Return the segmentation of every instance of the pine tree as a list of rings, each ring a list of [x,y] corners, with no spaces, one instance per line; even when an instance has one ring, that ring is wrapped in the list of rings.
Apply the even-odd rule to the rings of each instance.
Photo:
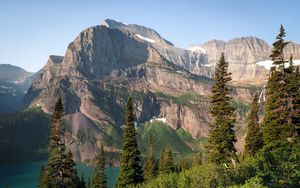
[[[120,170],[120,174],[118,180],[117,187],[125,187],[131,185],[135,185],[144,181],[142,168],[141,166],[140,153],[137,146],[137,140],[136,138],[137,134],[134,125],[133,106],[131,97],[129,97],[127,102],[126,107],[125,115],[126,119],[124,131],[123,142],[121,157]]]
[[[146,181],[150,181],[151,179],[155,177],[155,161],[153,151],[153,138],[151,132],[148,137],[147,152],[147,156],[146,161],[144,167],[144,178]]]
[[[39,179],[39,188],[48,188],[50,187],[50,183],[47,175],[47,170],[45,166],[43,164],[41,167]]]
[[[271,73],[268,82],[266,90],[266,96],[265,113],[263,125],[263,134],[264,146],[258,154],[257,159],[256,157],[258,173],[263,179],[265,185],[272,187],[299,187],[300,177],[300,167],[299,163],[300,155],[299,149],[300,147],[299,136],[300,110],[299,106],[300,102],[299,92],[300,84],[299,69],[294,67],[292,57],[290,59],[290,66],[287,68],[283,67],[286,62],[283,55],[283,48],[288,44],[284,40],[285,32],[283,26],[281,26],[276,42],[273,43],[273,47],[271,57],[275,66],[271,69]]]
[[[280,141],[284,141],[288,139],[292,139],[297,138],[297,134],[300,121],[299,102],[299,80],[297,74],[293,65],[292,56],[290,59],[290,66],[287,68],[283,67],[286,62],[283,55],[283,48],[289,43],[284,41],[285,33],[283,26],[281,26],[279,34],[277,36],[277,40],[273,43],[273,47],[271,57],[273,61],[273,64],[279,67],[273,67],[268,82],[266,90],[267,99],[265,107],[265,115],[263,125],[263,133],[264,143],[267,145],[272,145],[275,147]]]
[[[105,162],[106,162],[104,150],[102,145],[101,144],[100,151],[96,157],[96,167],[91,184],[91,188],[104,188],[108,187],[106,185],[105,166]]]
[[[56,101],[54,112],[52,116],[52,120],[50,130],[50,136],[49,145],[50,155],[49,157],[47,169],[49,177],[52,187],[64,187],[64,174],[63,176],[64,160],[66,159],[65,150],[65,146],[61,139],[62,134],[61,131],[61,126],[63,122],[64,110],[61,98],[58,98],[57,103]]]
[[[263,144],[262,135],[260,128],[258,114],[259,108],[258,99],[259,101],[258,95],[255,95],[253,100],[252,103],[252,107],[250,113],[248,117],[248,130],[247,135],[245,139],[245,153],[251,155],[249,156],[254,156],[257,151],[262,148]]]
[[[77,172],[76,167],[75,169],[76,164],[73,159],[71,151],[66,154],[66,147],[62,140],[63,133],[62,132],[61,127],[63,123],[64,111],[63,102],[59,97],[55,105],[54,111],[52,115],[52,120],[50,128],[50,133],[49,148],[50,154],[47,166],[41,173],[44,173],[49,184],[48,187],[58,188],[59,187],[78,188],[80,181]]]
[[[231,80],[230,73],[227,72],[228,64],[225,60],[223,53],[220,59],[216,66],[214,80],[215,78],[215,83],[212,89],[211,104],[211,108],[210,112],[212,117],[212,123],[210,124],[210,128],[208,140],[208,160],[216,164],[222,164],[220,163],[230,164],[232,160],[236,160],[236,150],[233,144],[236,142],[235,133],[233,129],[236,121],[234,115],[234,109],[230,103],[231,98],[229,95],[229,89],[227,83]]]
[[[175,169],[174,164],[172,153],[171,149],[169,148],[163,148],[160,154],[159,167],[159,173],[161,174],[165,174],[174,172]]]
[[[71,151],[70,150],[66,156],[66,159],[64,161],[62,171],[64,183],[65,186],[68,187],[73,188],[71,187],[77,188],[79,186],[80,182],[80,180],[78,176],[76,168],[75,169],[76,164],[73,160],[73,156]]]

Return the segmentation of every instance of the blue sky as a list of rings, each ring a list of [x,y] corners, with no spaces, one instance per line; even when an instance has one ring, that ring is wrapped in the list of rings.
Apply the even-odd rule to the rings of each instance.
[[[285,26],[287,34],[287,40],[292,40],[300,44],[300,1],[296,0],[205,0],[142,0],[138,1],[130,0],[107,0],[103,1],[99,0],[28,0],[24,1],[10,0],[0,2],[0,63],[7,63],[19,66],[29,71],[37,71],[45,65],[49,55],[64,55],[67,45],[84,29],[90,26],[99,25],[104,19],[109,18],[128,23],[135,23],[153,28],[165,38],[170,41],[178,47],[185,48],[191,44],[200,44],[212,39],[218,39],[227,40],[238,37],[247,36],[256,36],[265,40],[269,43],[272,43],[279,29],[280,23]]]

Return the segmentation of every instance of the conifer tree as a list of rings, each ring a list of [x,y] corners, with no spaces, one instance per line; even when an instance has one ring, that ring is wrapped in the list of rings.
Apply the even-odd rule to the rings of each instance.
[[[155,175],[155,161],[153,151],[153,138],[151,132],[148,137],[147,150],[147,156],[146,161],[144,167],[144,179],[147,181],[151,180]]]
[[[50,154],[48,162],[47,170],[52,187],[63,187],[65,186],[64,181],[64,176],[63,172],[64,164],[64,160],[66,159],[65,150],[65,146],[61,139],[62,134],[61,131],[61,126],[63,122],[64,110],[61,98],[59,97],[55,105],[54,111],[52,116],[52,120],[50,130],[50,135],[49,146]]]
[[[78,188],[80,181],[75,167],[76,165],[73,159],[71,151],[66,154],[66,147],[62,139],[63,134],[61,129],[62,123],[63,125],[64,109],[63,104],[61,98],[59,97],[55,105],[54,111],[52,115],[52,119],[50,129],[50,137],[49,144],[48,149],[49,147],[50,155],[48,161],[47,167],[41,171],[46,177],[44,178],[48,183],[47,187],[56,188],[66,187],[71,188]]]
[[[230,73],[227,72],[228,67],[228,63],[225,61],[224,54],[222,54],[220,59],[216,66],[214,80],[215,78],[215,83],[212,89],[211,103],[211,107],[210,111],[212,118],[212,123],[210,124],[210,128],[208,140],[208,160],[216,164],[222,164],[220,163],[230,164],[232,160],[236,160],[236,150],[233,144],[236,142],[235,133],[233,129],[236,121],[235,119],[234,112],[235,109],[231,106],[230,102],[231,98],[229,95],[229,89],[227,83],[231,80]]]
[[[73,160],[73,156],[71,151],[69,151],[66,156],[66,159],[62,162],[65,162],[62,164],[64,164],[62,169],[64,184],[67,187],[72,187],[77,188],[79,186],[80,182],[80,180],[78,176],[76,168],[75,169],[76,164]]]
[[[117,187],[126,187],[130,185],[135,185],[144,181],[142,168],[141,165],[140,152],[138,149],[137,141],[136,136],[137,135],[134,124],[133,108],[132,101],[131,97],[129,97],[126,106],[125,115],[126,119],[123,138],[123,143],[121,157],[120,170],[120,174],[118,180]]]
[[[259,108],[258,99],[259,101],[258,95],[255,95],[252,102],[252,105],[250,113],[248,117],[248,130],[247,135],[245,139],[245,153],[251,155],[249,156],[254,156],[257,151],[262,148],[263,144],[262,135],[260,128],[258,114]]]
[[[103,147],[101,144],[100,151],[96,157],[96,167],[91,184],[91,188],[104,188],[108,187],[106,185],[107,181],[106,183],[105,166],[105,161],[106,163],[105,155]]]
[[[276,146],[280,141],[284,141],[290,138],[297,138],[297,132],[300,120],[299,103],[299,80],[297,77],[297,73],[293,65],[292,56],[290,59],[290,66],[287,68],[283,67],[286,62],[284,59],[283,48],[289,43],[284,41],[285,33],[283,26],[281,26],[279,34],[277,36],[277,40],[273,43],[273,47],[271,57],[275,66],[272,68],[270,77],[269,78],[266,90],[267,101],[265,107],[265,113],[263,125],[263,132],[264,144]]]
[[[39,188],[48,188],[50,187],[50,183],[47,175],[47,171],[45,166],[43,164],[41,167],[39,179]]]
[[[161,174],[174,172],[175,169],[174,164],[172,153],[171,149],[169,148],[163,148],[160,154],[159,167],[159,173]]]

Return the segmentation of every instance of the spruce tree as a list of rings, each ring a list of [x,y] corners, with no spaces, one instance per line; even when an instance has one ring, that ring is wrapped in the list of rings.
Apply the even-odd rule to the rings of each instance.
[[[288,43],[284,41],[285,33],[284,28],[281,26],[279,34],[277,36],[277,40],[273,43],[273,47],[271,56],[274,66],[271,71],[266,90],[266,95],[265,114],[263,124],[263,134],[264,146],[258,154],[257,159],[258,174],[262,177],[265,185],[272,187],[299,187],[300,177],[300,167],[299,163],[300,155],[299,149],[300,147],[299,136],[300,110],[299,106],[300,102],[299,91],[300,85],[299,70],[294,67],[292,58],[291,57],[288,69],[284,66],[286,62],[283,53],[283,49]]]
[[[73,160],[73,156],[71,151],[69,151],[66,156],[66,160],[65,158],[63,165],[64,164],[62,169],[64,184],[66,187],[70,187],[70,188],[74,187],[75,188],[79,187],[80,181],[80,180],[78,176],[76,168],[75,169],[76,164]]]
[[[61,98],[58,99],[55,105],[54,111],[52,115],[52,119],[50,129],[50,135],[49,146],[48,146],[50,153],[47,166],[41,173],[44,173],[46,177],[45,179],[49,182],[47,187],[56,188],[66,187],[71,188],[78,188],[80,181],[75,167],[76,165],[73,159],[71,151],[66,154],[66,147],[62,139],[63,134],[61,128],[63,124],[64,110],[63,104]]]
[[[208,140],[208,158],[212,163],[219,164],[225,163],[226,164],[230,164],[232,160],[236,160],[236,150],[234,144],[236,141],[235,133],[233,129],[236,121],[235,119],[234,112],[235,109],[231,106],[230,102],[231,98],[229,95],[229,89],[227,84],[231,79],[231,74],[227,72],[228,67],[228,63],[225,61],[224,54],[222,54],[220,59],[216,66],[215,71],[215,75],[214,77],[215,81],[214,85],[212,89],[211,103],[211,107],[210,111],[212,119],[212,123],[210,124],[210,128]]]
[[[55,105],[54,111],[52,116],[52,120],[50,130],[50,135],[49,146],[50,154],[48,162],[47,170],[51,184],[52,187],[63,187],[65,186],[64,181],[64,176],[63,172],[64,164],[64,160],[66,159],[65,150],[65,146],[61,138],[62,134],[61,130],[61,126],[63,122],[64,110],[61,98],[59,97]]]
[[[131,97],[129,97],[126,106],[125,115],[126,119],[123,138],[123,143],[121,157],[120,170],[120,174],[118,180],[117,187],[126,187],[130,185],[135,185],[144,181],[142,168],[141,165],[140,153],[138,149],[137,140],[136,135],[137,137],[137,135],[134,124],[133,108],[132,101]]]
[[[247,135],[245,139],[245,153],[251,156],[254,156],[257,151],[262,148],[263,144],[262,135],[260,128],[258,114],[259,108],[258,99],[259,101],[258,95],[255,95],[253,99],[252,104],[251,110],[248,117],[248,128]]]
[[[41,188],[49,188],[50,186],[49,177],[48,179],[47,170],[46,168],[43,164],[41,167],[39,179],[39,183],[38,187]]]
[[[160,154],[159,167],[159,173],[161,174],[165,174],[174,172],[175,168],[174,165],[173,156],[172,152],[170,148],[163,148]]]
[[[151,132],[148,137],[147,150],[147,156],[146,161],[144,167],[144,178],[146,181],[150,181],[155,175],[155,161],[153,151],[153,138]]]
[[[105,166],[105,161],[106,163],[105,155],[103,147],[103,145],[101,145],[100,150],[96,157],[96,167],[91,184],[91,188],[104,188],[108,187],[106,185],[107,181],[106,183]]]
[[[292,58],[290,58],[290,65],[287,69],[283,66],[287,61],[284,60],[283,49],[289,43],[284,41],[285,33],[283,26],[281,26],[279,34],[277,36],[277,40],[273,44],[272,54],[269,56],[272,58],[274,66],[271,71],[266,90],[267,101],[265,107],[265,113],[263,125],[263,133],[264,143],[267,145],[272,145],[275,147],[281,141],[285,141],[288,139],[293,139],[297,138],[297,134],[300,120],[299,103],[299,80],[293,64]]]

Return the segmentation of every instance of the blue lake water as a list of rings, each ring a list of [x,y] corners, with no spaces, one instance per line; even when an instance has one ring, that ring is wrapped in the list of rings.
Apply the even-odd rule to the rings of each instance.
[[[10,164],[0,165],[0,188],[36,188],[38,184],[39,173],[40,171],[41,165],[47,164],[46,163],[46,161],[40,161],[36,162],[26,163],[14,164]],[[106,168],[106,173],[108,185],[108,187],[113,187],[115,183],[119,173],[119,169],[115,167],[110,167]],[[86,181],[92,174],[94,170],[94,168],[86,165],[87,164],[81,163],[77,163],[77,168],[80,179],[83,174]]]

